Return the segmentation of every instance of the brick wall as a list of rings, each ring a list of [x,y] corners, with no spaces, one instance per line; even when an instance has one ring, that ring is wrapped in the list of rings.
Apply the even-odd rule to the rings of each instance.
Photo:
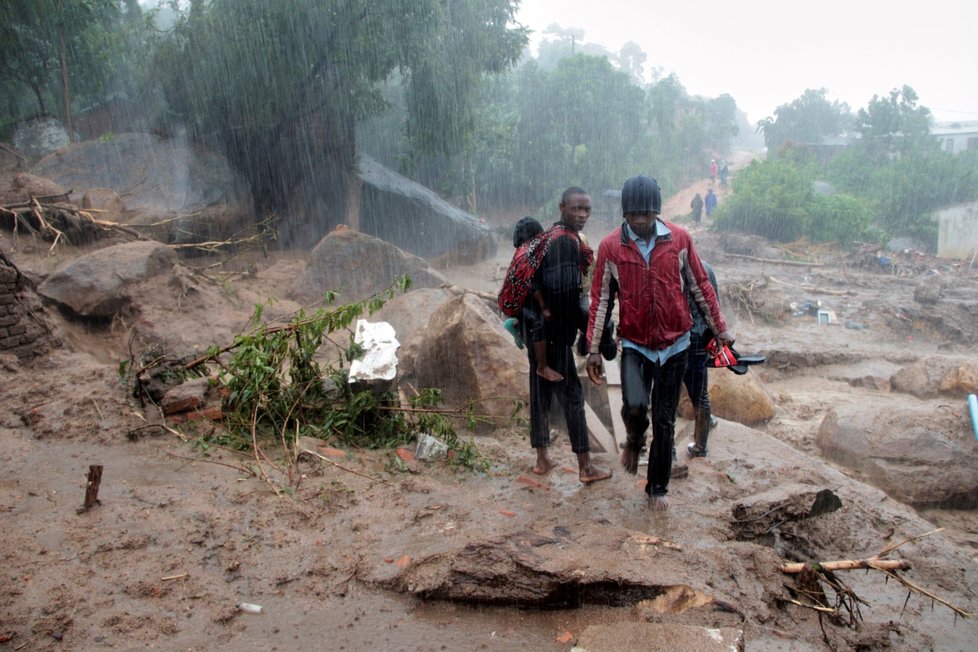
[[[44,353],[52,347],[54,341],[50,329],[42,319],[40,305],[26,278],[20,274],[16,267],[0,253],[0,352],[11,353],[22,359],[30,358]]]

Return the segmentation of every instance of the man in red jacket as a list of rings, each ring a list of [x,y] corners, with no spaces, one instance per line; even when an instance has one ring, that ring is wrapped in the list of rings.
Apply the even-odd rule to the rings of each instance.
[[[719,341],[730,346],[734,341],[721,314],[717,297],[686,229],[660,219],[661,193],[656,180],[642,175],[630,178],[623,186],[621,198],[624,223],[600,242],[591,285],[591,296],[587,340],[590,346],[586,372],[594,384],[602,384],[603,362],[598,348],[611,296],[617,294],[619,306],[619,333],[622,343],[621,369],[623,401],[622,417],[626,427],[627,441],[621,460],[623,467],[631,474],[637,473],[638,459],[649,424],[649,408],[651,404],[653,441],[650,451],[646,490],[652,509],[661,510],[668,508],[667,494],[671,471],[676,411],[685,371],[692,321],[685,294],[687,287]]]

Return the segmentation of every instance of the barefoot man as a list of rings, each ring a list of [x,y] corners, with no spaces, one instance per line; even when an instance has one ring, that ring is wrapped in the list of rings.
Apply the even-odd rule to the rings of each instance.
[[[620,461],[627,472],[637,473],[639,453],[645,442],[651,404],[653,438],[645,490],[653,510],[665,510],[668,506],[667,494],[671,471],[676,410],[685,372],[692,320],[684,291],[687,287],[719,341],[732,345],[734,338],[727,332],[715,292],[685,228],[660,219],[661,193],[656,181],[642,174],[625,181],[621,196],[624,223],[603,239],[599,246],[591,287],[588,331],[589,353],[586,372],[594,384],[602,384],[603,364],[599,346],[609,304],[613,293],[619,297],[619,335],[621,339],[622,416],[628,438]]]
[[[593,251],[577,236],[591,214],[591,201],[587,192],[580,187],[571,187],[564,192],[559,206],[561,219],[552,228],[562,232],[554,238],[537,271],[534,286],[540,288],[544,302],[534,301],[532,297],[526,303],[527,309],[540,311],[540,304],[549,307],[549,317],[545,320],[546,364],[553,374],[540,374],[535,347],[527,347],[530,366],[531,445],[536,451],[536,462],[532,472],[540,475],[548,473],[554,466],[547,452],[550,441],[549,415],[552,399],[556,395],[563,411],[573,452],[577,454],[580,482],[587,484],[611,478],[612,472],[595,467],[590,460],[588,435],[585,417],[583,390],[578,375],[572,349],[578,332],[586,327],[587,317],[581,307],[582,279],[593,259]]]

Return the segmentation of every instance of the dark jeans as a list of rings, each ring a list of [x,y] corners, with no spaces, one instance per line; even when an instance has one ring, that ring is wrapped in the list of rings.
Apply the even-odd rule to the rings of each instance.
[[[642,444],[649,425],[650,404],[653,439],[651,443],[648,470],[648,479],[645,490],[650,495],[667,495],[671,473],[676,411],[686,369],[687,351],[683,351],[669,358],[661,365],[651,361],[639,352],[629,348],[623,348],[621,362],[622,396],[623,401],[622,416],[628,435],[629,445],[634,448]]]
[[[708,382],[707,355],[690,354],[688,357],[683,381],[694,409],[711,410],[708,389]]]
[[[547,358],[550,367],[564,377],[561,382],[550,382],[536,374],[537,366],[532,345],[527,347],[530,369],[529,381],[530,395],[530,420],[531,424],[530,441],[533,448],[549,447],[550,441],[549,415],[553,398],[555,394],[561,406],[567,427],[572,450],[576,454],[589,452],[589,442],[586,424],[583,392],[571,346],[555,344],[547,341]]]

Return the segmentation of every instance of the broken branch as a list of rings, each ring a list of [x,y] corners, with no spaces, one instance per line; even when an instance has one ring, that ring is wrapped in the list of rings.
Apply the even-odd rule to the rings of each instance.
[[[874,557],[869,559],[857,560],[840,560],[821,562],[786,563],[781,565],[781,572],[788,574],[795,574],[800,573],[805,569],[834,571],[864,569],[870,568],[883,571],[888,570],[903,570],[911,568],[910,560],[885,560]]]

